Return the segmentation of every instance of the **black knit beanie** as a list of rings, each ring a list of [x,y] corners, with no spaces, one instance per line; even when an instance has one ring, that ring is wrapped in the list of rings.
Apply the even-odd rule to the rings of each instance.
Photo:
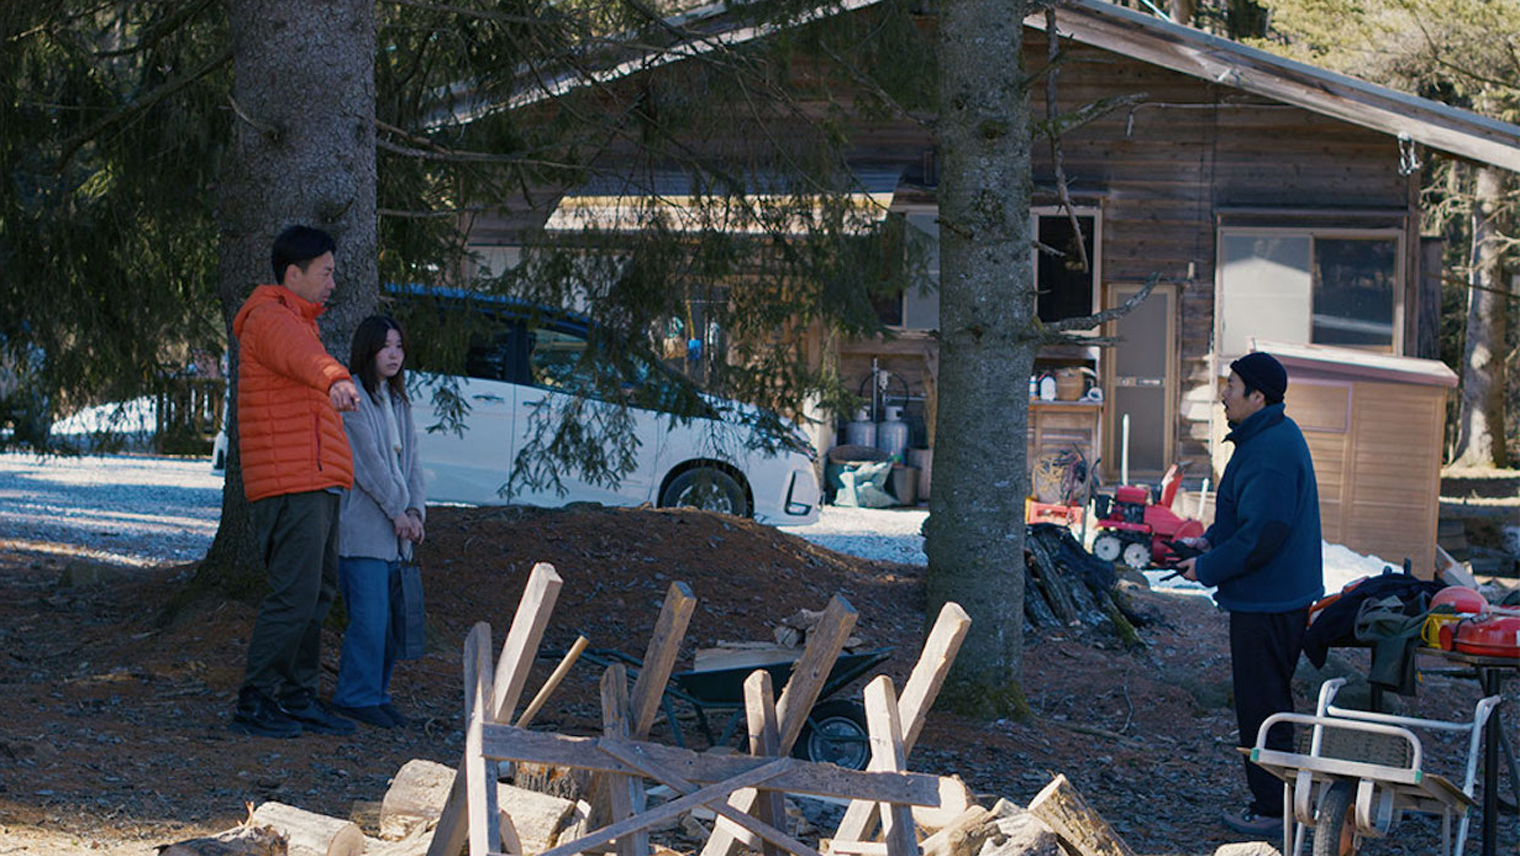
[[[1230,367],[1247,385],[1262,392],[1267,404],[1274,404],[1282,401],[1288,385],[1287,373],[1281,364],[1272,356],[1263,352],[1252,352],[1232,362]]]

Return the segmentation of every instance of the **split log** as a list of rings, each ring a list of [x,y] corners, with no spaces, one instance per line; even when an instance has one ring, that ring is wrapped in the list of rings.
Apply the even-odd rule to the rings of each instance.
[[[504,843],[514,834],[521,847],[510,852],[538,853],[555,846],[562,835],[569,831],[576,837],[583,834],[590,805],[503,784],[497,784],[497,802],[503,818],[501,826]],[[382,800],[379,821],[380,837],[389,840],[402,839],[430,826],[441,814],[453,782],[454,770],[446,765],[414,758],[402,767]]]
[[[261,826],[241,826],[212,836],[197,838],[171,844],[160,851],[160,856],[285,856],[287,852],[286,841],[275,829]]]
[[[945,828],[956,821],[962,814],[975,806],[974,795],[964,781],[956,776],[942,776],[940,780],[940,802],[937,807],[919,806],[912,806],[912,815],[918,827],[931,833]]]
[[[1276,847],[1264,842],[1250,842],[1246,843],[1233,843],[1222,845],[1214,852],[1213,856],[1282,856]]]
[[[964,811],[938,831],[926,838],[921,844],[922,856],[978,856],[984,843],[998,833],[990,812],[982,807],[974,805]]]
[[[310,812],[278,802],[265,802],[254,811],[251,821],[253,825],[271,827],[287,838],[288,856],[357,856],[364,851],[364,836],[358,826],[350,821]]]
[[[1028,811],[1046,823],[1062,840],[1076,856],[1136,856],[1132,851],[1071,784],[1065,774],[1056,776],[1029,804]]]

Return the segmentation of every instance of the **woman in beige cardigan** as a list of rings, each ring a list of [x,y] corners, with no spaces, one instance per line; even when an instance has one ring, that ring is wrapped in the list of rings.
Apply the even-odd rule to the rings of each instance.
[[[405,358],[405,335],[393,318],[372,316],[359,323],[352,345],[348,371],[363,384],[358,409],[342,414],[353,454],[354,486],[342,499],[339,536],[340,584],[349,619],[342,646],[340,668],[332,703],[341,713],[382,729],[404,725],[409,721],[391,702],[388,686],[397,651],[391,634],[392,584],[402,561],[424,537],[425,499],[423,478],[417,456],[417,438],[402,369]]]

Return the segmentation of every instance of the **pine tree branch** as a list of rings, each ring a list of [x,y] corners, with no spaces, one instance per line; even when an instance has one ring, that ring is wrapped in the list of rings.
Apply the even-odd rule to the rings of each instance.
[[[1055,124],[1059,114],[1058,73],[1053,69],[1046,79],[1046,115],[1052,131],[1049,140],[1058,196],[1062,207],[1066,212],[1075,237],[1080,271],[1091,272],[1091,266],[1082,229],[1070,196],[1068,184],[1064,170],[1064,160],[1060,133],[1056,132]],[[1047,8],[1044,13],[1046,24],[1048,62],[1053,67],[1060,54],[1060,39],[1054,8]]]
[[[571,169],[580,168],[575,164],[491,153],[450,149],[436,144],[424,137],[418,136],[380,120],[375,121],[378,130],[401,137],[424,148],[405,146],[377,137],[376,143],[377,147],[393,153],[428,161],[466,163],[493,163],[519,165],[531,165]]]
[[[129,47],[94,53],[98,58],[114,58],[128,55],[150,49],[155,46],[162,37],[179,28],[182,23],[193,17],[206,7],[212,4],[216,0],[195,0],[188,5],[153,23],[141,33],[135,44]]]
[[[391,4],[460,16],[504,23],[525,24],[542,24],[547,22],[541,19],[527,16],[515,15],[499,12],[472,9],[448,4],[425,2],[421,0],[385,0]]]
[[[151,107],[157,103],[187,87],[230,61],[233,54],[230,44],[205,63],[189,73],[173,80],[166,82],[98,120],[81,133],[65,141],[54,171],[61,173],[81,147],[121,122]]]
[[[1063,319],[1043,326],[1048,339],[1066,339],[1059,334],[1072,331],[1091,329],[1109,321],[1115,320],[1129,313],[1147,298],[1161,280],[1160,274],[1152,274],[1138,291],[1119,306],[1110,308],[1090,315]]]

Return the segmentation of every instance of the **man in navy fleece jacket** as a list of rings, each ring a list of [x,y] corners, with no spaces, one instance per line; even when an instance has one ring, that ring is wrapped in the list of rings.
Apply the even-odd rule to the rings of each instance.
[[[1260,724],[1273,713],[1293,710],[1291,680],[1302,648],[1309,606],[1323,595],[1321,530],[1316,481],[1310,454],[1299,427],[1283,413],[1288,378],[1281,364],[1267,353],[1253,353],[1234,361],[1222,399],[1232,431],[1226,438],[1236,447],[1217,488],[1214,524],[1193,544],[1207,552],[1178,565],[1185,578],[1218,588],[1214,599],[1229,612],[1234,695],[1241,746],[1254,746]],[[1279,780],[1246,760],[1244,767],[1253,802],[1242,810],[1224,812],[1223,823],[1247,835],[1281,834],[1282,788]],[[1291,749],[1291,729],[1279,725],[1268,737],[1271,748]]]

